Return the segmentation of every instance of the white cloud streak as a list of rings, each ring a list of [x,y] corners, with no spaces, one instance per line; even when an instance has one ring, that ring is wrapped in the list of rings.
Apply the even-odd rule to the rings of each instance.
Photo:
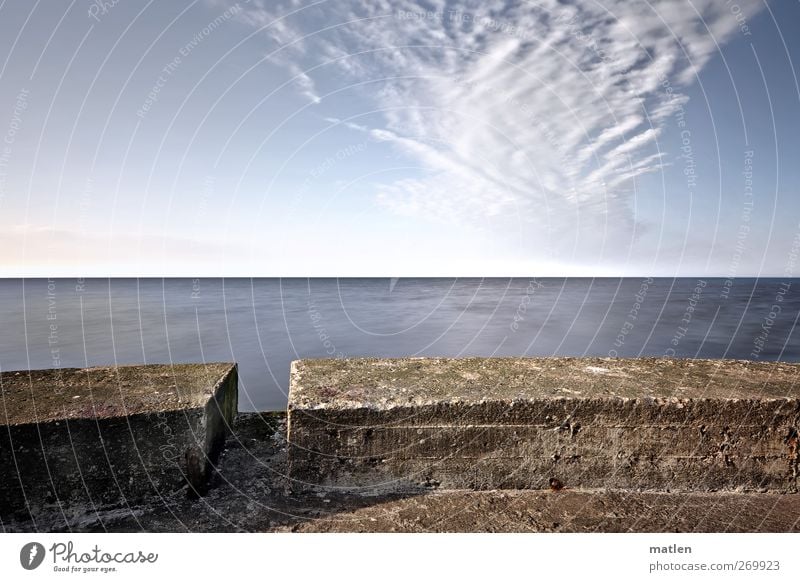
[[[501,0],[433,3],[381,2],[329,2],[301,11],[270,32],[277,43],[296,39],[337,23],[350,23],[309,37],[301,46],[292,47],[290,71],[296,76],[319,64],[348,54],[365,53],[340,60],[322,70],[346,84],[385,78],[378,91],[372,84],[362,90],[384,113],[383,125],[367,128],[357,119],[346,126],[390,143],[426,170],[423,177],[405,178],[377,186],[376,201],[396,213],[481,225],[492,217],[513,216],[522,222],[539,225],[574,250],[619,242],[624,249],[631,247],[636,227],[630,204],[638,176],[660,171],[667,164],[656,142],[673,114],[688,101],[681,91],[694,80],[722,44],[737,32],[738,23],[724,3],[716,0],[667,0],[648,2],[579,0],[567,6],[556,0],[514,3]],[[268,9],[261,5],[246,9],[244,18],[260,26],[297,7],[293,4]],[[300,92],[317,103],[320,97],[308,75],[299,82]],[[761,4],[753,0],[740,0],[743,15],[751,17]]]

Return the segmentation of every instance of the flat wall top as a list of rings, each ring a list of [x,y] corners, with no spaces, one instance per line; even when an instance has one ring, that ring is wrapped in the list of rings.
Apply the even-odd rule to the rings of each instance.
[[[80,418],[107,418],[134,414],[195,408],[205,405],[216,387],[233,369],[236,364],[226,363],[153,365],[58,369],[6,372],[0,373],[0,425],[12,425]]]
[[[596,398],[779,399],[800,397],[800,364],[727,360],[698,360],[663,358],[614,359],[610,358],[467,358],[337,359],[299,360],[292,363],[289,400],[290,409],[350,408],[354,407],[385,408],[452,402],[552,398]]]

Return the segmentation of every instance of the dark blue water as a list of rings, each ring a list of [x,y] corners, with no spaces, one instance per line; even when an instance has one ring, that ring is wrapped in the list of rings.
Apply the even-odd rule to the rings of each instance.
[[[0,280],[0,366],[1,370],[137,363],[236,361],[240,367],[240,406],[241,410],[278,409],[285,407],[290,361],[297,358],[324,357],[439,355],[443,356],[584,355],[632,357],[642,355],[800,361],[800,336],[796,329],[800,312],[800,280],[772,279],[515,279],[224,279],[56,279]]]

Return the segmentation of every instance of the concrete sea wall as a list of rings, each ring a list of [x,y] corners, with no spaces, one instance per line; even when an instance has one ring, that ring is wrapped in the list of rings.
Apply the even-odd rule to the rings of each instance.
[[[0,414],[0,463],[4,474],[0,486],[0,516],[34,517],[44,507],[61,506],[66,511],[74,507],[89,507],[107,504],[130,505],[151,497],[168,496],[185,487],[192,494],[201,494],[235,417],[238,404],[237,372],[235,364],[189,364],[70,369],[3,373],[0,378],[4,414]]]
[[[292,363],[288,412],[237,414],[237,376],[234,364],[112,367],[3,373],[0,377],[0,531],[529,531],[797,531],[800,517],[797,491],[800,364],[663,359],[533,358],[397,359],[303,360]]]
[[[798,427],[800,423],[800,365],[749,362],[660,359],[559,358],[443,359],[414,358],[391,360],[306,360],[293,363],[288,412],[289,474],[297,485],[325,490],[347,488],[365,493],[427,489],[532,489],[563,488],[668,491],[796,491],[798,478]]]

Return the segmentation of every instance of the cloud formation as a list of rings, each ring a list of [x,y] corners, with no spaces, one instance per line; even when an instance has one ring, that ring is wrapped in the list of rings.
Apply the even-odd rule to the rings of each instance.
[[[420,166],[423,175],[376,185],[376,201],[396,213],[478,225],[509,217],[547,232],[548,243],[558,247],[561,232],[573,253],[580,247],[593,248],[600,242],[630,248],[637,227],[632,205],[638,177],[661,170],[669,160],[657,144],[669,120],[688,100],[683,92],[728,38],[737,32],[738,22],[725,3],[712,0],[667,0],[648,2],[578,0],[570,4],[549,0],[533,2],[475,1],[382,2],[318,2],[304,9],[296,2],[281,7],[253,1],[242,16],[254,26],[265,27],[276,46],[289,45],[280,57],[298,81],[299,91],[317,103],[324,98],[313,77],[338,78],[340,86],[371,81],[359,89],[382,113],[382,122],[351,118],[346,127],[389,143]],[[737,5],[746,19],[761,6],[754,0],[742,0]]]

